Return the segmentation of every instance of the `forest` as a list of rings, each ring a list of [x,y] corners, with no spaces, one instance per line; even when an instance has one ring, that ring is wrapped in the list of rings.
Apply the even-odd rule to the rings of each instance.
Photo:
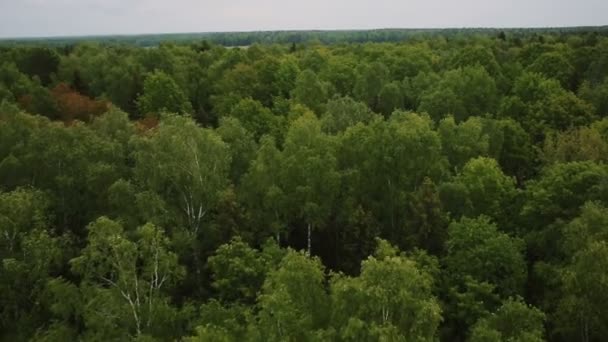
[[[326,44],[332,44],[378,42],[402,42],[408,40],[415,40],[419,41],[434,37],[454,38],[465,37],[473,35],[484,36],[494,36],[508,33],[511,38],[519,39],[535,35],[553,34],[566,35],[593,34],[608,35],[608,26],[582,26],[580,27],[531,28],[449,28],[435,29],[431,28],[407,29],[343,30],[300,30],[266,31],[219,32],[118,35],[76,36],[60,37],[0,38],[0,46],[8,46],[39,45],[61,47],[87,42],[93,42],[106,45],[124,45],[144,47],[155,47],[162,43],[167,42],[173,44],[191,44],[204,41],[229,47],[240,46],[248,46],[254,44],[276,44],[309,43],[314,42]]]
[[[132,42],[86,41],[62,44],[25,42],[0,46],[0,341],[475,341],[603,341],[608,330],[608,31],[599,29],[494,31],[424,35],[394,41],[358,40],[331,41],[337,36],[301,41],[248,41],[246,46],[230,48],[214,41],[164,42],[144,47]]]

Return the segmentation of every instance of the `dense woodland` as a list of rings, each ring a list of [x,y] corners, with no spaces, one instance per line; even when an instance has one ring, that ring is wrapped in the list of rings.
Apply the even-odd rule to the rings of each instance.
[[[519,341],[602,341],[608,334],[608,39],[602,32],[567,32],[436,35],[392,43],[316,43],[256,44],[243,48],[228,48],[205,41],[142,48],[131,44],[85,43],[58,46],[20,45],[0,48],[0,340],[7,341]]]
[[[305,31],[301,30],[283,31],[215,32],[154,34],[99,36],[54,37],[38,38],[34,37],[17,39],[13,38],[0,39],[0,45],[18,46],[35,44],[49,46],[61,46],[72,45],[84,42],[96,42],[101,44],[120,45],[128,45],[144,47],[154,47],[164,42],[169,42],[173,44],[191,44],[204,40],[208,42],[226,46],[248,46],[255,43],[270,44],[306,43],[315,42],[327,44],[379,42],[400,42],[408,40],[422,41],[426,39],[435,37],[452,38],[460,38],[475,35],[483,36],[507,34],[513,39],[529,38],[531,36],[541,36],[547,34],[572,35],[587,34],[595,34],[608,35],[608,25],[597,27],[569,27],[547,28],[452,28],[434,29],[430,28],[408,29],[343,30],[319,30]]]

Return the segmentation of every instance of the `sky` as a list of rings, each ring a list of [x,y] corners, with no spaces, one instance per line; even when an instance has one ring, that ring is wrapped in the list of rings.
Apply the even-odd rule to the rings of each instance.
[[[0,37],[32,37],[117,34],[238,31],[310,29],[430,28],[463,27],[537,27],[586,26],[608,25],[608,0],[439,0],[214,0],[0,0]]]

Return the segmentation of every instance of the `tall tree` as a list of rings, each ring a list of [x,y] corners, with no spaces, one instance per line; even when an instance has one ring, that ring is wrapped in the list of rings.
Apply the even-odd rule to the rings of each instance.
[[[265,281],[261,292],[258,298],[258,305],[260,310],[256,324],[262,340],[271,341],[294,340],[306,340],[323,339],[324,331],[328,325],[329,313],[329,300],[324,285],[325,278],[324,269],[319,259],[310,257],[301,253],[289,250],[275,271],[270,272]]]
[[[192,107],[187,97],[183,91],[173,79],[168,75],[161,71],[155,71],[147,76],[144,82],[143,90],[143,94],[137,98],[137,106],[141,115],[154,114],[158,114],[162,112],[166,112],[186,114],[190,114],[193,112]]]
[[[292,217],[300,219],[306,225],[307,237],[307,250],[309,255],[312,250],[312,231],[316,229],[323,229],[332,211],[339,187],[340,176],[337,170],[337,161],[334,155],[333,146],[334,144],[330,137],[321,132],[321,123],[312,113],[307,113],[292,123],[287,133],[284,146],[280,175],[288,204],[287,208]]]
[[[102,216],[88,227],[89,233],[86,246],[80,256],[71,260],[72,270],[82,277],[81,289],[85,306],[83,314],[86,323],[91,329],[88,333],[90,338],[110,338],[131,335],[138,338],[143,334],[153,334],[158,325],[169,323],[164,321],[167,311],[176,310],[171,308],[166,296],[166,289],[174,285],[183,277],[184,269],[178,263],[177,255],[169,249],[169,240],[161,229],[149,223],[137,229],[135,242],[128,238],[121,225]]]
[[[292,92],[292,97],[298,102],[306,106],[318,114],[322,113],[325,107],[325,103],[327,100],[327,87],[312,70],[307,69],[300,73],[296,81],[295,86]]]
[[[216,133],[211,130],[199,127],[190,118],[171,115],[164,117],[157,130],[147,136],[134,140],[135,176],[141,185],[157,193],[168,203],[175,206],[175,218],[180,218],[175,223],[181,225],[194,235],[198,234],[210,212],[215,206],[218,200],[219,192],[224,189],[227,183],[231,157],[227,146]]]
[[[389,340],[396,341],[410,338],[421,341],[432,341],[436,339],[437,330],[441,319],[441,308],[431,291],[433,282],[432,276],[413,260],[399,255],[385,242],[380,242],[375,256],[371,256],[361,263],[361,273],[358,277],[334,276],[330,283],[333,313],[332,322],[337,331],[338,339],[348,341]]]

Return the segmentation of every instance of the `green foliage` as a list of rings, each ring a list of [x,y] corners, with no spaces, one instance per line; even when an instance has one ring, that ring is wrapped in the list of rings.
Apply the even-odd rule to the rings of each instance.
[[[308,252],[311,253],[311,234],[313,229],[322,228],[330,215],[340,184],[340,175],[337,170],[337,161],[333,154],[333,143],[330,137],[322,133],[320,121],[311,113],[306,113],[291,124],[286,136],[279,178],[286,196],[287,211],[288,215],[300,219],[307,225],[308,243]]]
[[[64,257],[67,247],[67,239],[58,236],[49,229],[49,204],[48,197],[40,191],[31,189],[19,189],[6,193],[0,193],[0,246],[0,311],[0,338],[21,340],[30,338],[37,327],[44,323],[48,316],[48,311],[44,304],[46,282],[57,273],[65,262]]]
[[[162,112],[168,112],[186,114],[192,114],[192,107],[184,93],[173,79],[168,75],[160,71],[156,71],[147,76],[144,82],[143,93],[137,100],[137,106],[139,111],[142,115],[153,114],[158,114]]]
[[[586,201],[593,200],[605,199],[606,193],[605,182],[608,175],[608,170],[605,165],[587,161],[558,164],[547,167],[538,179],[533,181],[528,185],[526,193],[529,198],[522,209],[522,213],[530,226],[541,228],[559,219],[571,219],[577,216],[580,208]]]
[[[441,202],[438,189],[434,182],[430,178],[425,178],[416,191],[410,195],[410,204],[406,211],[406,224],[405,240],[410,240],[405,245],[421,248],[431,253],[435,253],[439,254],[443,249],[446,236],[447,225],[448,221]]]
[[[483,126],[482,121],[478,118],[470,118],[466,121],[460,124],[456,124],[454,118],[450,116],[441,120],[437,129],[441,137],[442,149],[454,169],[461,169],[469,159],[481,156],[487,156],[489,148],[489,137],[483,130]]]
[[[542,157],[546,163],[564,163],[578,161],[583,161],[606,162],[608,153],[608,142],[603,138],[598,130],[590,127],[581,127],[579,128],[553,134],[548,134],[545,139]]]
[[[38,77],[45,86],[51,82],[51,78],[58,68],[60,61],[60,55],[55,50],[43,47],[30,47],[32,48],[21,49],[18,53],[17,63],[20,70],[24,73],[31,77]]]
[[[506,214],[509,213],[508,206],[516,194],[514,180],[503,173],[498,164],[494,159],[479,157],[468,161],[464,166],[461,172],[454,178],[452,182],[447,182],[443,184],[440,190],[442,201],[448,211],[455,217],[465,216],[474,217],[481,215],[486,215],[494,218],[498,220],[505,219]]]
[[[345,131],[349,127],[353,126],[358,123],[362,123],[366,124],[370,122],[376,117],[366,105],[360,102],[358,102],[349,97],[337,97],[328,101],[326,108],[326,112],[322,117],[322,126],[324,130],[330,133],[337,133]]]
[[[548,78],[552,78],[558,80],[564,88],[568,89],[573,81],[574,68],[563,53],[557,52],[547,52],[540,55],[529,67],[529,71],[539,73]]]
[[[556,332],[565,338],[580,336],[585,340],[592,340],[598,338],[605,333],[605,324],[604,314],[606,299],[601,289],[604,285],[606,259],[608,248],[606,249],[608,213],[605,206],[598,202],[587,202],[582,206],[580,215],[571,221],[563,227],[564,240],[563,249],[566,261],[560,271],[561,296],[558,303],[558,313],[554,320],[559,326]],[[577,317],[576,321],[568,318],[568,317]]]
[[[293,89],[292,96],[294,100],[306,106],[318,114],[322,113],[325,107],[325,103],[327,100],[327,87],[312,70],[308,69],[300,73],[295,83],[295,88]]]
[[[266,108],[259,102],[249,98],[245,98],[236,104],[232,109],[230,113],[230,117],[239,120],[243,127],[253,134],[255,139],[258,140],[263,135],[269,134],[275,136],[280,136],[282,132],[281,129],[281,118],[274,116],[270,110]]]
[[[596,115],[602,117],[606,117],[608,114],[608,77],[603,83],[593,86],[588,82],[584,82],[580,87],[578,91],[578,96],[583,100],[594,106]]]
[[[215,255],[208,259],[208,263],[213,273],[214,280],[212,285],[218,293],[219,298],[225,301],[235,301],[252,302],[256,297],[261,288],[267,273],[271,270],[276,267],[280,260],[274,252],[276,246],[272,241],[261,252],[251,248],[239,238],[235,238],[228,244],[222,245],[216,250]]]
[[[348,188],[350,196],[364,207],[370,209],[383,224],[385,237],[390,237],[393,242],[405,238],[402,231],[404,218],[402,208],[406,207],[408,193],[416,188],[425,178],[438,179],[442,173],[444,164],[438,135],[432,128],[432,123],[428,117],[411,113],[395,112],[389,121],[381,121],[377,120],[366,126],[358,125],[347,130],[342,138],[339,153],[341,167],[347,171],[344,183]]]
[[[485,68],[488,73],[494,77],[498,77],[501,72],[501,68],[497,60],[493,51],[489,48],[479,44],[480,45],[470,45],[458,50],[455,55],[451,58],[450,63],[451,67],[454,68],[479,65]]]
[[[496,225],[484,216],[474,219],[464,218],[459,221],[452,222],[448,228],[447,255],[444,261],[450,275],[460,281],[468,276],[480,282],[487,282],[496,286],[497,293],[506,296],[521,294],[526,277],[527,269],[523,254],[524,243],[521,239],[511,237],[499,231]]]
[[[245,128],[237,118],[228,117],[220,120],[220,123],[217,129],[217,132],[225,143],[228,145],[231,157],[230,178],[234,184],[237,184],[248,168],[252,160],[255,156],[257,145],[251,132]]]
[[[402,90],[400,84],[397,82],[390,82],[392,83],[385,84],[378,95],[378,111],[388,117],[393,111],[404,108],[404,99]]]
[[[358,74],[354,89],[354,94],[357,99],[365,103],[373,110],[377,110],[380,103],[378,96],[388,82],[389,80],[389,70],[385,65],[379,62],[375,62],[371,64],[362,66]],[[395,90],[393,85],[393,89],[385,90],[385,96],[391,96],[395,95]]]
[[[521,298],[508,300],[494,313],[478,321],[473,328],[471,334],[469,341],[519,341],[524,342],[543,341],[544,330],[543,323],[546,316],[539,310],[524,303]]]
[[[32,230],[43,229],[49,224],[46,211],[49,205],[49,201],[45,194],[38,190],[21,188],[11,192],[0,192],[0,231],[2,251],[0,257],[5,257],[19,254],[21,240]]]
[[[563,28],[555,29],[482,29],[256,32],[96,38],[20,42],[2,41],[0,54],[0,340],[15,341],[180,341],[541,341],[601,341],[608,332],[606,286],[608,222],[608,118],[608,41],[605,28]]]
[[[386,251],[392,247],[382,240],[376,253],[377,257],[370,257],[362,263],[360,276],[354,278],[337,275],[331,280],[331,290],[332,306],[334,311],[332,319],[341,341],[401,340],[408,338],[423,341],[434,341],[441,318],[441,309],[431,292],[433,280],[431,275],[421,268],[414,260],[396,255],[396,250]]]
[[[324,269],[319,259],[309,257],[304,254],[289,250],[276,270],[269,273],[265,281],[258,302],[260,310],[258,321],[259,331],[263,340],[269,341],[292,340],[306,340],[310,339],[326,326],[329,316],[329,299],[323,285],[324,279]]]
[[[500,112],[504,115],[519,121],[526,130],[536,139],[543,137],[547,130],[552,129],[561,130],[582,125],[589,124],[594,118],[594,111],[592,106],[562,88],[558,81],[552,79],[548,79],[537,73],[525,73],[515,80],[512,91],[514,96],[503,99]]]
[[[432,85],[430,88],[420,95],[420,104],[417,111],[429,113],[434,120],[438,121],[449,114],[453,115],[454,119],[458,122],[466,120],[469,116],[482,116],[495,111],[498,98],[497,93],[496,85],[494,80],[483,67],[478,66],[454,69],[446,72],[438,83]]]
[[[212,130],[199,128],[190,118],[170,115],[164,118],[157,130],[150,135],[134,140],[136,148],[134,156],[136,162],[134,171],[136,179],[145,187],[155,192],[166,202],[176,206],[176,213],[175,218],[182,218],[173,222],[181,225],[191,233],[197,234],[208,212],[213,209],[218,200],[219,193],[226,186],[228,179],[228,173],[231,159],[228,148],[218,135]]]
[[[147,224],[138,228],[133,241],[127,237],[121,224],[103,217],[89,225],[87,243],[80,256],[70,261],[73,271],[83,278],[80,288],[85,306],[83,314],[85,322],[90,328],[89,334],[98,338],[109,338],[122,336],[126,333],[138,337],[143,333],[152,333],[157,329],[157,325],[170,323],[165,320],[172,310],[164,294],[167,288],[172,286],[183,276],[184,270],[178,263],[177,255],[169,250],[169,240],[165,235],[163,230],[151,224]],[[113,326],[119,329],[107,329]]]
[[[531,175],[535,173],[535,150],[529,133],[525,131],[519,123],[511,119],[500,121],[499,126],[502,132],[502,144],[500,154],[498,160],[502,170],[507,174],[511,176],[515,176],[519,184]]]

